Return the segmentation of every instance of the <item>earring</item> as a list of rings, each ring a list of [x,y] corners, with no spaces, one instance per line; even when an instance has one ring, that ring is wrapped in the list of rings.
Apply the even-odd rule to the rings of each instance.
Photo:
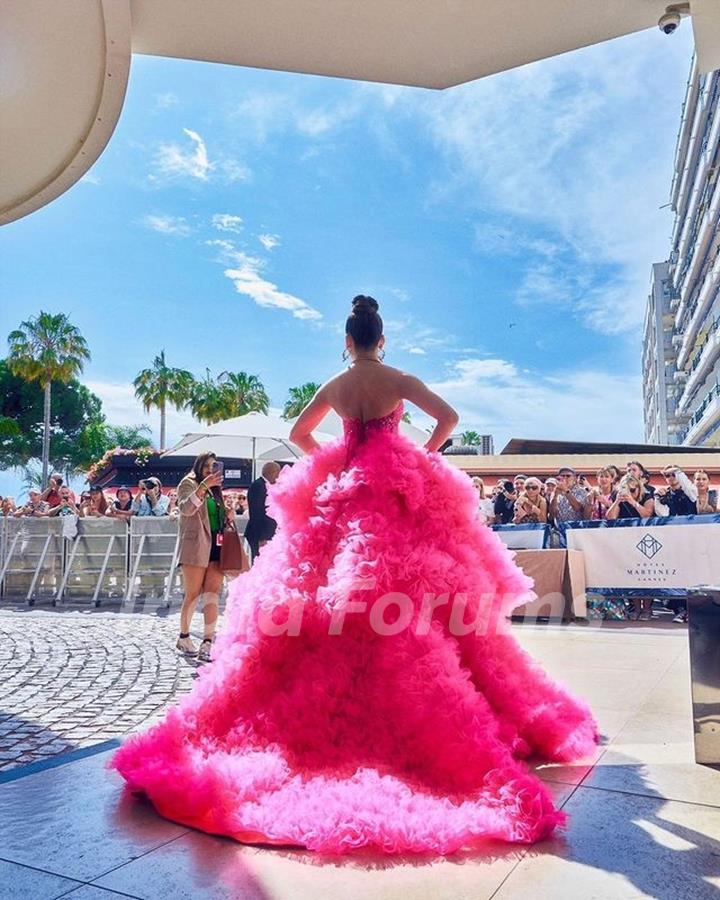
[[[385,352],[383,348],[381,348],[378,355],[380,360],[384,360],[385,356]]]
[[[346,362],[349,357],[349,354],[347,348],[345,348],[342,354],[342,360]]]

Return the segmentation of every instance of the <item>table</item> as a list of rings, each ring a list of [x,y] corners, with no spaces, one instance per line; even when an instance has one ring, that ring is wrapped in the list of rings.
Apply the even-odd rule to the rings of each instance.
[[[520,550],[516,552],[515,561],[525,573],[534,580],[538,599],[515,609],[512,614],[514,618],[530,618],[545,617],[565,620],[569,620],[575,617],[584,618],[587,612],[585,591],[586,587],[584,557],[582,551],[561,549],[546,549],[542,550]]]

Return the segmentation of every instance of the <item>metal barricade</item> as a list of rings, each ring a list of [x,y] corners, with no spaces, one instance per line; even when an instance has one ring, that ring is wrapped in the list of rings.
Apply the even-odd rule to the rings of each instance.
[[[177,577],[178,531],[178,520],[173,518],[145,517],[135,517],[130,521],[129,544],[129,573],[125,597],[125,603],[137,599],[158,599],[168,606],[181,592]]]
[[[177,518],[144,517],[131,519],[130,524],[111,518],[22,518],[0,519],[0,597],[26,600],[31,604],[38,600],[50,601],[53,605],[66,602],[88,602],[98,606],[104,601],[118,601],[121,605],[142,599],[144,607],[150,600],[169,608],[175,600],[182,600],[182,581],[178,565],[179,523]],[[244,521],[240,520],[238,530],[243,531]]]
[[[54,601],[63,578],[67,539],[63,538],[63,523],[61,519],[31,518],[4,519],[5,545],[4,556],[0,573],[0,585],[3,597],[12,598],[23,598],[32,604],[37,599],[50,599]]]
[[[94,606],[99,606],[104,598],[122,600],[127,589],[128,553],[128,524],[124,521],[108,518],[87,518],[78,520],[78,533],[67,552],[63,578],[55,597],[56,601],[90,598]]]

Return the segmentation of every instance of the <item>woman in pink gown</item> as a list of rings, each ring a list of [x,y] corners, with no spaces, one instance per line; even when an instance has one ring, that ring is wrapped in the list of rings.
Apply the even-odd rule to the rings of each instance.
[[[169,709],[161,722],[127,740],[110,761],[134,790],[145,793],[163,817],[243,842],[294,845],[334,854],[369,845],[386,852],[428,851],[446,854],[491,839],[530,843],[546,837],[565,820],[546,789],[521,760],[531,754],[549,761],[571,761],[592,751],[598,732],[588,707],[550,679],[513,638],[507,618],[513,608],[532,597],[531,584],[494,533],[478,521],[472,481],[435,452],[458,422],[455,412],[417,379],[382,363],[382,322],[373,298],[357,297],[346,327],[346,349],[352,365],[322,387],[298,420],[290,437],[310,456],[285,471],[269,490],[270,511],[279,528],[250,571],[231,583],[223,627],[215,642],[212,664],[202,668],[192,691]],[[438,422],[423,450],[397,432],[406,398]],[[344,418],[344,437],[320,448],[310,434],[332,407]]]

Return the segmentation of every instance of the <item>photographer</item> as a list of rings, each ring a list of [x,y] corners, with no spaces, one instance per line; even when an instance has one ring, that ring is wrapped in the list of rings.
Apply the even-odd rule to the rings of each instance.
[[[583,520],[587,503],[588,491],[577,483],[577,472],[570,467],[562,467],[557,474],[557,483],[551,500],[549,513],[551,520],[555,523]]]
[[[63,484],[63,477],[58,473],[54,473],[49,477],[48,486],[42,494],[41,499],[46,502],[51,509],[57,507],[61,502],[60,490]]]
[[[178,561],[182,569],[185,594],[181,610],[180,633],[175,648],[186,656],[197,656],[200,662],[210,662],[212,642],[214,638],[219,609],[219,597],[223,581],[223,572],[220,565],[225,523],[234,521],[234,508],[226,506],[222,493],[223,467],[212,452],[205,452],[197,457],[190,472],[178,484],[178,508],[180,512]],[[190,625],[195,608],[201,596],[203,598],[204,636],[200,648],[196,649],[190,637]]]
[[[81,502],[80,509],[81,516],[88,518],[99,517],[103,517],[107,514],[108,505],[102,489],[98,486],[92,486],[88,493],[88,498],[86,502]]]
[[[614,501],[606,510],[606,519],[611,520],[630,518],[651,518],[654,513],[654,501],[641,479],[628,473],[620,481]]]
[[[66,487],[59,487],[59,503],[50,509],[47,515],[53,517],[58,516],[62,517],[71,515],[80,516],[80,510],[75,502],[71,491]]]
[[[518,496],[514,488],[513,482],[506,480],[498,481],[499,491],[494,501],[494,524],[508,524],[512,522],[515,514],[515,506]]]
[[[150,477],[139,482],[139,489],[132,505],[132,514],[138,516],[167,516],[169,511],[169,499],[161,493],[162,486],[160,481],[155,477]]]
[[[627,463],[626,468],[626,474],[634,475],[641,483],[645,492],[654,497],[655,489],[650,482],[651,477],[650,473],[641,462],[635,460]]]
[[[680,516],[696,514],[698,494],[697,488],[684,472],[679,468],[673,465],[667,465],[662,474],[668,485],[664,488],[658,489],[655,493],[655,502],[656,514],[660,516]]]

